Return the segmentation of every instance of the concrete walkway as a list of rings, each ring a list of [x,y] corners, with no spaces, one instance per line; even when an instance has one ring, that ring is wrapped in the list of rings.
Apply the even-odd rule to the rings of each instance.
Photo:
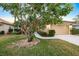
[[[37,38],[44,39],[59,39],[67,41],[71,43],[79,46],[79,36],[75,35],[56,35],[53,37],[43,37],[41,36],[36,32],[34,33]]]
[[[58,35],[54,36],[56,37],[63,40],[67,41],[71,43],[79,46],[79,36],[75,35]]]

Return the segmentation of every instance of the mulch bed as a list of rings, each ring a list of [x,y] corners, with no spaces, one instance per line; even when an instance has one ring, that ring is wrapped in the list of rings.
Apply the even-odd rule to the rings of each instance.
[[[19,47],[17,48],[26,47],[31,47],[36,45],[41,41],[39,40],[33,40],[32,42],[28,42],[28,40],[26,39],[24,40],[20,40],[15,43],[13,43],[7,46],[7,48],[12,48]]]

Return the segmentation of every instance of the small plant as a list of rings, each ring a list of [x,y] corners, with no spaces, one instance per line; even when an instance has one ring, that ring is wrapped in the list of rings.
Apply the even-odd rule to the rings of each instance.
[[[0,35],[1,33],[2,35],[6,33],[4,31],[0,31]]]
[[[55,30],[49,30],[49,32],[48,36],[54,36],[55,34]]]
[[[14,29],[14,34],[21,34],[21,30],[19,29]]]
[[[13,29],[11,28],[9,28],[8,32],[10,35],[13,31]]]
[[[39,31],[38,34],[42,35],[40,36],[49,37],[53,37],[55,34],[55,30],[49,30],[49,33],[43,32],[44,31]]]
[[[42,36],[47,36],[49,35],[45,32],[39,31],[38,33]]]
[[[72,30],[70,30],[71,34],[75,35],[73,34],[79,34],[79,29],[72,28]]]
[[[29,39],[28,42],[32,42],[34,40],[35,36],[33,34],[30,38],[29,36],[30,41]]]

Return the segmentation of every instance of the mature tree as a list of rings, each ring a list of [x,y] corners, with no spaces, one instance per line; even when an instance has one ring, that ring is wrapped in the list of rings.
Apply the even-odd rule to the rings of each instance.
[[[78,15],[74,18],[72,19],[75,20],[76,24],[79,24],[79,15]]]
[[[42,28],[45,28],[43,27],[47,24],[57,24],[62,22],[62,16],[65,16],[70,13],[71,10],[72,12],[72,8],[73,10],[72,4],[63,3],[59,4],[61,3],[56,3],[44,4],[40,3],[42,4],[37,3],[39,4],[0,4],[1,8],[2,6],[4,10],[9,11],[10,11],[10,12],[15,18],[16,19],[17,18],[20,24],[21,28],[27,36],[29,42],[32,41],[33,37],[33,33],[36,31],[37,31]]]

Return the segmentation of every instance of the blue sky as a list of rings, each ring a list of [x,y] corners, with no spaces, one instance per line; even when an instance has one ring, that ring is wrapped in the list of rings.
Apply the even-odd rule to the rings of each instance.
[[[74,3],[73,6],[73,8],[74,6],[73,11],[71,11],[68,15],[64,17],[64,20],[72,20],[75,16],[79,14],[79,3]]]
[[[72,20],[75,16],[79,14],[79,3],[73,3],[73,8],[74,6],[73,11],[71,11],[68,15],[63,18],[63,20],[72,21]],[[13,16],[8,12],[4,11],[0,6],[0,18],[7,20],[5,21],[13,22],[14,20]]]
[[[0,18],[1,18],[12,23],[13,23],[14,19],[14,17],[9,13],[11,12],[7,12],[3,10],[4,9],[0,7]]]

